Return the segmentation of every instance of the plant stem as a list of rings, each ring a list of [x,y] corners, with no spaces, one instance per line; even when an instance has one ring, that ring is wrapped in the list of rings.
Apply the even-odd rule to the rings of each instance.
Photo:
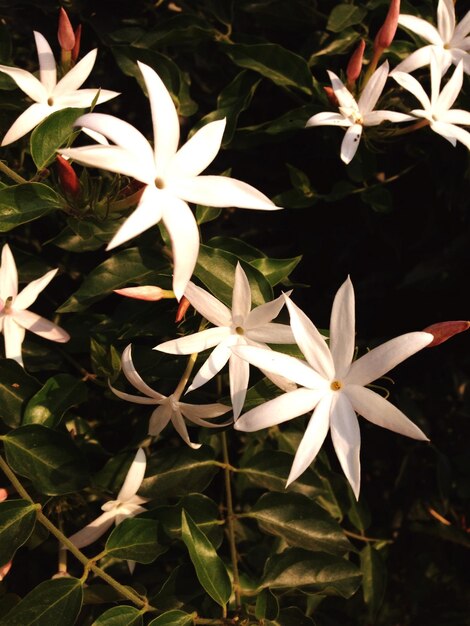
[[[2,172],[17,183],[27,183],[28,181],[24,178],[19,175],[13,170],[7,166],[4,162],[0,161],[0,172]]]
[[[223,456],[225,466],[224,471],[227,509],[227,527],[230,549],[233,572],[233,584],[236,607],[238,610],[241,606],[240,585],[238,567],[238,556],[236,547],[235,530],[234,524],[235,516],[233,508],[230,469],[227,440],[226,433],[222,431],[221,436]]]

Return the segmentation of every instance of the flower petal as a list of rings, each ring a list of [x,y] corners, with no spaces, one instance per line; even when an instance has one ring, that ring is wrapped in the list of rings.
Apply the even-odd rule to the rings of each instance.
[[[431,59],[432,53],[435,47],[434,45],[427,45],[415,51],[407,57],[394,68],[390,74],[391,77],[395,77],[395,73],[410,73],[419,68],[429,64]]]
[[[230,309],[207,291],[191,282],[189,282],[187,286],[184,294],[194,308],[205,318],[214,325],[230,327],[232,323],[232,314]]]
[[[152,349],[171,354],[179,355],[188,354],[192,354],[196,352],[202,352],[217,345],[231,335],[229,328],[224,327],[215,327],[191,335],[187,335],[176,339],[167,341],[157,345]]]
[[[235,339],[230,338],[218,344],[211,353],[207,360],[203,364],[194,378],[190,386],[185,393],[187,394],[203,385],[214,377],[226,364],[232,354],[230,346]]]
[[[14,311],[14,318],[16,322],[24,328],[46,339],[60,343],[64,343],[70,340],[70,336],[64,329],[52,322],[28,310]]]
[[[451,77],[445,85],[437,98],[435,109],[435,116],[440,120],[442,113],[448,111],[457,98],[461,90],[463,82],[463,62],[461,61],[457,66]]]
[[[25,332],[24,328],[17,324],[13,317],[10,315],[4,315],[3,331],[5,347],[5,357],[13,359],[23,366],[21,347],[25,336]]]
[[[266,210],[278,210],[282,208],[275,205],[270,199],[255,188],[248,184],[236,179],[225,176],[208,175],[189,178],[180,178],[170,181],[172,191],[181,198],[189,202],[215,207],[233,207]]]
[[[344,382],[349,385],[366,385],[379,378],[392,369],[397,365],[429,344],[433,339],[433,334],[422,332],[412,332],[400,336],[388,341],[372,350],[353,362]]]
[[[122,370],[126,378],[133,386],[144,394],[159,401],[165,400],[167,397],[157,392],[145,383],[135,368],[132,358],[132,346],[130,343],[124,350],[121,357],[121,364]]]
[[[440,122],[452,124],[463,125],[470,125],[470,112],[465,110],[457,109],[452,109],[443,113],[440,117]]]
[[[389,70],[389,66],[388,61],[385,61],[371,76],[362,92],[358,101],[358,108],[362,115],[369,113],[373,110],[380,96],[381,95],[387,79]]]
[[[3,138],[1,145],[5,146],[13,142],[22,137],[35,127],[52,112],[51,108],[46,104],[36,103],[29,107],[16,119]]]
[[[343,471],[347,479],[350,484],[356,498],[359,499],[360,485],[360,444],[361,440],[359,427],[357,418],[353,408],[347,396],[343,393],[339,393],[333,401],[330,420],[330,432],[334,448]]]
[[[117,500],[122,503],[124,503],[133,497],[137,492],[144,478],[146,467],[146,456],[143,449],[139,448],[129,469],[122,486],[117,496]]]
[[[333,303],[330,321],[330,334],[329,345],[335,368],[335,376],[342,379],[350,367],[354,355],[355,343],[355,304],[354,291],[352,283],[349,277],[347,278],[338,290]]]
[[[145,162],[143,163],[135,158],[133,154],[122,148],[114,145],[102,145],[93,145],[67,149],[62,149],[57,151],[63,156],[71,159],[82,165],[94,168],[102,169],[131,177],[148,184],[150,181],[153,186],[152,171],[145,167]],[[90,130],[84,127],[82,130],[86,132]]]
[[[173,412],[170,404],[166,402],[153,411],[151,417],[149,421],[148,432],[149,435],[157,438],[167,425],[172,417]]]
[[[73,67],[64,75],[54,88],[52,95],[55,98],[70,93],[79,89],[89,76],[96,60],[97,52],[97,48],[89,52]]]
[[[285,304],[285,300],[283,294],[274,300],[265,303],[256,307],[251,311],[250,311],[245,323],[245,329],[255,329],[261,326],[265,326],[278,316],[282,308]],[[290,296],[292,289],[285,295]]]
[[[403,27],[415,33],[432,44],[439,46],[442,46],[444,42],[435,26],[424,20],[415,16],[406,14],[401,14],[398,19],[398,24]]]
[[[90,107],[96,97],[96,105],[106,102],[120,94],[121,93],[109,90],[102,90],[90,88],[91,89],[82,89],[61,95],[61,96],[54,97],[54,103],[57,107],[62,108],[72,107],[83,108]]]
[[[431,124],[432,130],[442,136],[449,141],[455,146],[455,142],[459,141],[465,145],[470,150],[470,133],[467,131],[455,125],[442,122],[435,122]]]
[[[456,22],[455,15],[454,0],[439,0],[437,10],[437,23],[438,31],[443,42],[447,43],[450,42],[453,36]]]
[[[351,93],[346,87],[336,74],[328,70],[327,72],[329,76],[332,86],[335,95],[341,108],[350,109],[356,112],[359,111],[357,103],[355,99]]]
[[[294,481],[308,468],[315,458],[322,446],[328,432],[330,421],[330,409],[332,399],[330,393],[320,399],[314,410],[298,448],[287,480],[286,487]],[[290,396],[298,392],[292,392]]]
[[[383,110],[376,110],[378,111],[373,111],[365,115],[363,121],[365,126],[373,126],[381,124],[384,121],[388,121],[396,123],[411,121],[415,119],[412,115],[406,114],[399,112]]]
[[[398,84],[408,91],[409,91],[419,100],[425,110],[429,111],[431,108],[431,102],[428,96],[419,82],[412,76],[410,74],[399,71],[396,71],[391,74],[391,78],[395,79]]]
[[[36,31],[33,31],[38,55],[40,80],[46,90],[48,95],[52,94],[54,88],[57,80],[57,72],[55,59],[52,51],[47,41],[42,34]]]
[[[34,75],[27,71],[19,68],[2,65],[0,65],[0,71],[6,74],[12,78],[20,89],[33,100],[36,102],[47,103],[48,93],[44,86]]]
[[[360,141],[362,133],[363,128],[362,124],[355,124],[348,128],[343,139],[341,146],[341,150],[340,155],[342,160],[345,164],[349,164],[356,152],[358,148]]]
[[[257,342],[279,344],[295,344],[295,338],[290,326],[286,324],[273,323],[269,323],[252,329],[246,329],[245,334],[246,338]]]
[[[226,120],[222,119],[208,123],[197,131],[178,151],[168,164],[167,177],[191,177],[196,176],[206,169],[215,158],[219,152],[226,124]]]
[[[245,326],[245,321],[251,309],[251,288],[247,277],[240,263],[237,261],[235,272],[232,299],[232,316],[233,324],[239,326]]]
[[[245,401],[249,378],[249,365],[247,361],[239,357],[235,354],[232,354],[229,359],[229,370],[230,392],[233,410],[234,421],[236,421],[240,415]]]
[[[113,509],[113,510],[105,512],[82,529],[68,538],[76,547],[80,549],[89,545],[94,542],[110,528],[114,521],[117,512]]]
[[[27,309],[35,301],[38,296],[54,277],[59,269],[51,270],[41,277],[30,282],[17,296],[14,300],[14,309]]]
[[[127,401],[143,405],[152,405],[159,404],[160,401],[153,398],[145,397],[126,393],[119,390],[114,387],[108,382],[108,385],[113,393],[121,399]]]
[[[195,443],[191,442],[185,421],[182,414],[179,410],[173,411],[171,420],[175,429],[178,433],[185,443],[193,449],[199,449],[202,444]]]
[[[216,403],[199,405],[179,402],[179,405],[182,413],[187,419],[191,421],[197,418],[210,419],[218,417],[226,413],[231,410],[231,407],[220,403]]]
[[[327,112],[321,112],[312,116],[306,123],[306,127],[310,127],[328,125],[346,127],[351,126],[352,124],[351,120],[343,115],[339,113]]]
[[[453,34],[452,41],[452,45],[455,47],[460,47],[464,40],[470,32],[470,11],[468,11],[464,17],[460,21],[457,25]]]
[[[12,252],[8,244],[4,244],[1,255],[0,276],[0,299],[4,302],[10,297],[14,299],[16,298],[18,290],[18,277],[16,265]]]

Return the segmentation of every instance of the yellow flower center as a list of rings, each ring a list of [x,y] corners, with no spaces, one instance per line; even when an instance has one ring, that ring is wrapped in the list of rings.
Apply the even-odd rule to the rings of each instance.
[[[334,380],[330,385],[331,390],[335,391],[339,391],[342,387],[342,385],[341,381],[337,380]]]
[[[8,314],[11,313],[13,297],[12,298],[11,296],[6,299],[3,311],[4,314]]]
[[[164,189],[165,185],[163,178],[157,177],[154,182],[155,182],[155,187],[156,185],[157,189]]]
[[[53,106],[54,102],[53,98],[51,97],[49,97],[47,101],[47,103],[49,106]]]
[[[240,335],[244,335],[244,329],[242,327],[238,326],[235,328],[235,332]]]

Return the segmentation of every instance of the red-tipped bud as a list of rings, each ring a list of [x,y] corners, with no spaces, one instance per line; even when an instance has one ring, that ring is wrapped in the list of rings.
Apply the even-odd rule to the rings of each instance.
[[[62,50],[69,52],[72,51],[75,45],[75,35],[71,23],[67,14],[65,10],[61,7],[59,16],[58,35],[58,40]]]
[[[175,319],[176,323],[179,323],[184,317],[190,305],[190,303],[188,299],[184,296],[183,296],[180,301]]]
[[[73,48],[71,52],[72,61],[75,63],[76,62],[79,55],[80,49],[82,27],[80,23],[75,30],[74,35],[75,39],[75,43]]]
[[[332,87],[328,86],[323,87],[323,88],[328,99],[330,103],[331,104],[336,107],[339,107],[339,103],[337,98]]]
[[[12,561],[11,560],[8,562],[0,567],[0,581],[2,581],[8,573],[10,570],[12,565]]]
[[[428,348],[436,346],[446,341],[455,335],[469,329],[470,327],[470,321],[449,321],[445,322],[436,323],[425,328],[424,331],[432,334],[434,338],[427,346]]]
[[[377,34],[374,41],[374,50],[380,49],[384,50],[389,47],[393,40],[397,29],[400,10],[400,0],[391,0],[388,12],[384,22]]]
[[[156,286],[135,286],[137,287],[132,287],[114,290],[116,294],[135,299],[150,301],[157,301],[166,298],[175,298],[173,291],[162,289]]]
[[[73,198],[77,198],[81,192],[81,185],[78,177],[71,165],[65,158],[59,155],[56,158],[59,181],[62,189],[66,195]]]
[[[8,497],[8,490],[4,488],[0,488],[0,502],[1,502],[5,501]]]
[[[363,57],[365,48],[365,43],[364,39],[361,39],[359,44],[351,56],[349,62],[347,66],[346,73],[348,82],[353,84],[358,78],[360,75],[362,68]]]

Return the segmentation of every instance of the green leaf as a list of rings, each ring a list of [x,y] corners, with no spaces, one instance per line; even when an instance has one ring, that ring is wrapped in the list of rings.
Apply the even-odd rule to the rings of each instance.
[[[34,424],[21,427],[3,436],[7,460],[13,470],[22,476],[29,478],[37,490],[46,495],[61,495],[74,492],[82,488],[87,484],[88,478],[84,459],[68,434],[52,430],[43,426]]]
[[[85,382],[68,374],[60,374],[49,379],[44,385],[29,401],[26,407],[23,419],[23,424],[40,424],[52,428],[58,425],[68,409],[87,400],[88,391]]]
[[[211,598],[221,606],[225,606],[229,599],[231,594],[231,582],[224,564],[205,535],[197,526],[183,508],[182,515],[182,538],[188,550],[192,562],[195,568],[196,574],[200,583]]]
[[[266,279],[268,280],[272,287],[286,280],[290,274],[295,268],[301,260],[303,256],[300,256],[288,259],[282,259],[262,258],[252,261],[251,265],[261,272]]]
[[[56,237],[52,238],[49,242],[67,251],[80,253],[99,249],[109,242],[116,231],[117,225],[122,223],[120,220],[112,219],[104,221],[87,216],[86,219],[79,219],[69,216],[67,217],[67,225]]]
[[[31,156],[38,170],[41,170],[48,166],[56,157],[57,150],[66,144],[78,130],[73,128],[74,122],[87,110],[83,108],[66,108],[55,112],[50,115],[35,128],[31,134],[30,143]]]
[[[35,525],[37,513],[36,506],[29,501],[17,499],[18,500],[9,500],[0,503],[0,567],[12,559],[17,549],[26,542],[33,530]]]
[[[150,622],[147,626],[188,626],[194,623],[193,620],[196,614],[189,614],[185,612],[178,610],[171,610],[159,616]]]
[[[130,560],[136,561],[140,563],[151,563],[161,554],[166,551],[166,548],[159,545],[157,539],[157,530],[158,524],[155,520],[135,518],[129,518],[124,520],[114,528],[106,543],[105,550],[107,554],[119,559]]]
[[[255,609],[255,615],[258,620],[274,620],[278,617],[279,611],[279,603],[275,595],[268,589],[263,589],[257,594]]]
[[[301,494],[291,493],[265,493],[246,515],[256,519],[261,529],[284,539],[289,545],[315,551],[321,551],[337,555],[341,555],[350,551],[355,551],[354,547],[345,536],[341,527],[328,513],[314,502]]]
[[[361,572],[354,564],[344,559],[320,552],[313,553],[299,548],[290,548],[269,558],[265,566],[265,572],[261,584],[261,588],[282,589],[291,589],[300,588],[307,591],[349,598],[356,592],[361,582]]]
[[[22,366],[12,359],[0,359],[0,418],[8,427],[15,428],[20,425],[24,406],[29,399],[40,387],[39,382],[34,378],[26,373]]]
[[[7,232],[19,225],[35,220],[51,212],[62,208],[62,201],[59,195],[47,185],[40,183],[23,183],[0,189],[0,232]]]
[[[273,620],[264,620],[264,626],[315,626],[315,622],[309,617],[299,608],[295,606],[291,606],[286,608],[281,609],[277,618]]]
[[[312,95],[314,90],[312,75],[304,58],[277,44],[272,43],[248,44],[225,44],[220,44],[223,50],[236,65],[257,72],[281,87],[297,89],[308,95]]]
[[[139,610],[134,607],[122,605],[123,606],[116,606],[111,608],[106,611],[93,622],[92,626],[141,626],[143,623],[142,616]]]
[[[386,589],[386,571],[385,564],[379,552],[372,545],[368,544],[364,548],[360,553],[360,564],[363,577],[362,587],[363,591],[364,602],[368,606],[371,617],[375,620],[384,598]]]
[[[67,578],[47,580],[41,583],[23,598],[7,615],[0,620],[0,626],[44,626],[48,625],[73,626],[81,609],[83,594],[83,588],[80,580],[71,577]]]
[[[357,7],[351,4],[339,4],[333,8],[329,16],[326,28],[330,31],[337,33],[340,33],[350,26],[361,23],[363,19],[367,14],[367,9]]]
[[[360,196],[362,200],[372,208],[375,212],[382,213],[390,213],[393,209],[393,197],[390,191],[382,185],[374,185],[361,192]]]
[[[63,304],[57,310],[62,313],[67,312],[81,312],[105,297],[116,289],[126,286],[131,282],[138,284],[158,284],[158,270],[166,266],[160,256],[134,248],[129,248],[116,253],[89,273],[78,290]]]

